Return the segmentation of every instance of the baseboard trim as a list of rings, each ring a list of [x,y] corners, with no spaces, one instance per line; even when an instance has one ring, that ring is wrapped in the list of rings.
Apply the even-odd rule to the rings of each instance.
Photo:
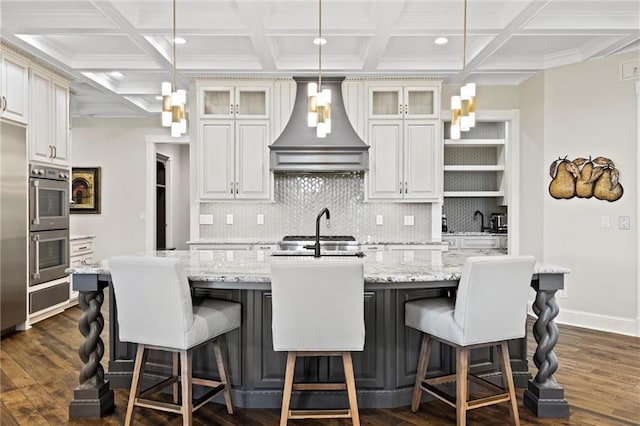
[[[559,313],[555,320],[559,324],[567,325],[590,329],[637,337],[640,337],[640,318],[627,318],[566,309],[561,308]],[[536,317],[531,308],[529,308],[529,314]]]

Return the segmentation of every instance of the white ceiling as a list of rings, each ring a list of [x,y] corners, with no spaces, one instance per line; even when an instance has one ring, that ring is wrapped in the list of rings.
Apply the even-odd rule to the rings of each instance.
[[[160,83],[171,79],[173,65],[172,44],[172,0],[0,0],[2,39],[62,71],[73,79],[71,100],[73,116],[148,116],[159,113]],[[482,84],[519,84],[540,70],[631,50],[640,51],[640,0],[468,0],[467,80]],[[323,48],[322,61],[323,71],[335,75],[419,75],[441,77],[450,85],[462,82],[463,22],[463,0],[323,0],[323,34],[328,42]],[[311,0],[177,0],[177,35],[187,39],[187,44],[177,46],[178,87],[186,88],[194,76],[226,75],[316,75],[318,67],[318,50],[312,42],[318,31],[318,1]],[[433,40],[439,36],[448,36],[449,44],[436,45]],[[118,70],[125,75],[117,79],[108,74]]]

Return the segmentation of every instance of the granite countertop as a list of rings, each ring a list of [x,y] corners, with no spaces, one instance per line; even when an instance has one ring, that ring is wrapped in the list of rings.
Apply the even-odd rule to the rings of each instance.
[[[191,240],[186,242],[187,245],[204,245],[208,244],[231,245],[276,245],[281,240],[275,240],[251,238],[227,238],[223,239],[207,239]],[[370,240],[358,240],[359,245],[442,245],[447,243],[428,241],[379,241],[368,239]]]
[[[374,253],[363,258],[338,256],[330,259],[341,261],[358,259],[364,262],[365,283],[376,283],[421,282],[455,280],[459,279],[465,259],[471,256],[489,256],[499,254],[494,250],[437,251],[387,251]],[[314,261],[313,256],[295,256],[279,257],[271,256],[260,251],[206,250],[185,250],[183,251],[158,251],[143,253],[139,256],[165,257],[178,259],[184,264],[188,277],[194,281],[243,282],[251,283],[270,282],[270,266],[272,261],[285,261],[289,259]],[[86,274],[109,274],[108,261],[103,261],[99,264],[67,269],[67,273]],[[565,274],[571,272],[568,268],[537,262],[533,273]]]

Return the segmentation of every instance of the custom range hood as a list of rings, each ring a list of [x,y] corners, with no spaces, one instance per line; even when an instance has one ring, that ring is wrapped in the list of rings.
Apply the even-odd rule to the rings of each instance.
[[[297,93],[291,117],[281,135],[270,146],[270,168],[275,172],[340,172],[363,171],[368,169],[368,152],[369,146],[362,141],[349,122],[343,103],[341,85],[343,77],[331,77],[322,79],[322,89],[330,89],[332,98],[331,107],[331,133],[327,134],[326,138],[316,138],[316,128],[307,126],[307,84],[317,79],[310,78],[294,78],[297,84]]]

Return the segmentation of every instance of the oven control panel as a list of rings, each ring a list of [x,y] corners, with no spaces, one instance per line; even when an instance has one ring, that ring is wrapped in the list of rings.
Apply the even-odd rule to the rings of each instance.
[[[37,165],[32,165],[30,176],[36,178],[54,180],[65,181],[69,181],[70,173],[68,169],[63,169],[43,166]]]

